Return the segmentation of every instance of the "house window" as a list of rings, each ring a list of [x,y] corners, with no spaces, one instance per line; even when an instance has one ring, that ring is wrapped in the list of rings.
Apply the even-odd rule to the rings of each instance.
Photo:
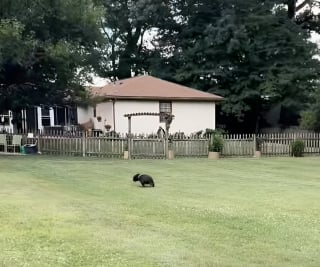
[[[171,114],[172,112],[172,103],[170,102],[159,102],[159,108],[160,118],[160,122],[165,122],[165,114]]]
[[[42,125],[45,126],[50,126],[51,119],[50,116],[50,112],[49,108],[43,108],[41,109],[41,113]]]

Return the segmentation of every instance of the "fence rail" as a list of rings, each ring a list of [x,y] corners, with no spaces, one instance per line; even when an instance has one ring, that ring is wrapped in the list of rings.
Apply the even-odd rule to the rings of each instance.
[[[173,151],[175,157],[207,157],[210,137],[206,136],[171,136],[168,140],[164,138],[159,138],[155,135],[132,135],[129,139],[127,135],[111,134],[104,136],[97,136],[81,132],[76,132],[67,135],[57,131],[41,133],[36,132],[32,138],[30,135],[23,134],[22,144],[37,144],[39,150],[43,154],[69,156],[98,157],[102,157],[123,158],[124,152],[131,148],[131,158],[166,158],[166,146]],[[256,149],[261,151],[262,156],[270,157],[279,156],[291,156],[291,145],[294,140],[302,140],[305,145],[304,155],[320,155],[320,133],[274,133],[272,134],[241,134],[223,135],[223,149],[221,153],[221,157],[254,157]],[[12,134],[7,134],[7,143],[12,142]]]

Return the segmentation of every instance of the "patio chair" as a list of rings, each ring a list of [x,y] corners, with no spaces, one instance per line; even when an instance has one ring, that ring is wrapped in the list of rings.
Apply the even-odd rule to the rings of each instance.
[[[10,148],[10,151],[12,147],[12,152],[16,153],[14,152],[16,152],[15,148],[18,147],[19,150],[18,151],[20,152],[21,143],[22,139],[22,135],[13,135],[12,139],[12,143],[10,145],[6,145]]]
[[[3,147],[3,152],[7,152],[7,143],[6,134],[0,134],[0,147]]]

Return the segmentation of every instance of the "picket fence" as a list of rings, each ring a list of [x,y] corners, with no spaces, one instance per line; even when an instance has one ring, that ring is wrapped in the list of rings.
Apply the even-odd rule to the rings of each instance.
[[[97,157],[124,158],[124,152],[131,148],[130,153],[131,158],[166,158],[166,145],[176,158],[187,157],[207,157],[210,137],[206,136],[170,136],[169,140],[152,135],[133,135],[129,137],[128,135],[111,134],[107,136],[91,135],[81,132],[75,132],[70,135],[62,134],[58,132],[46,132],[45,134],[35,133],[33,139],[23,134],[23,143],[37,144],[38,149],[42,154],[68,156]],[[221,153],[221,157],[254,157],[256,149],[261,151],[261,155],[270,157],[279,156],[291,156],[291,145],[294,140],[302,140],[305,144],[304,156],[313,155],[320,155],[320,133],[274,133],[272,134],[239,134],[223,135],[223,149]],[[9,143],[11,138],[9,134]]]

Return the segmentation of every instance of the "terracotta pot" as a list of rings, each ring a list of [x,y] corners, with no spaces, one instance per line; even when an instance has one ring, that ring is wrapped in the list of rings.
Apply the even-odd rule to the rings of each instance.
[[[256,158],[261,158],[261,151],[255,151],[254,156]]]
[[[214,160],[219,159],[220,153],[218,152],[214,152],[210,151],[208,155],[208,159],[216,159]]]
[[[169,150],[168,153],[168,158],[169,160],[174,159],[175,155],[174,154],[174,150]]]

